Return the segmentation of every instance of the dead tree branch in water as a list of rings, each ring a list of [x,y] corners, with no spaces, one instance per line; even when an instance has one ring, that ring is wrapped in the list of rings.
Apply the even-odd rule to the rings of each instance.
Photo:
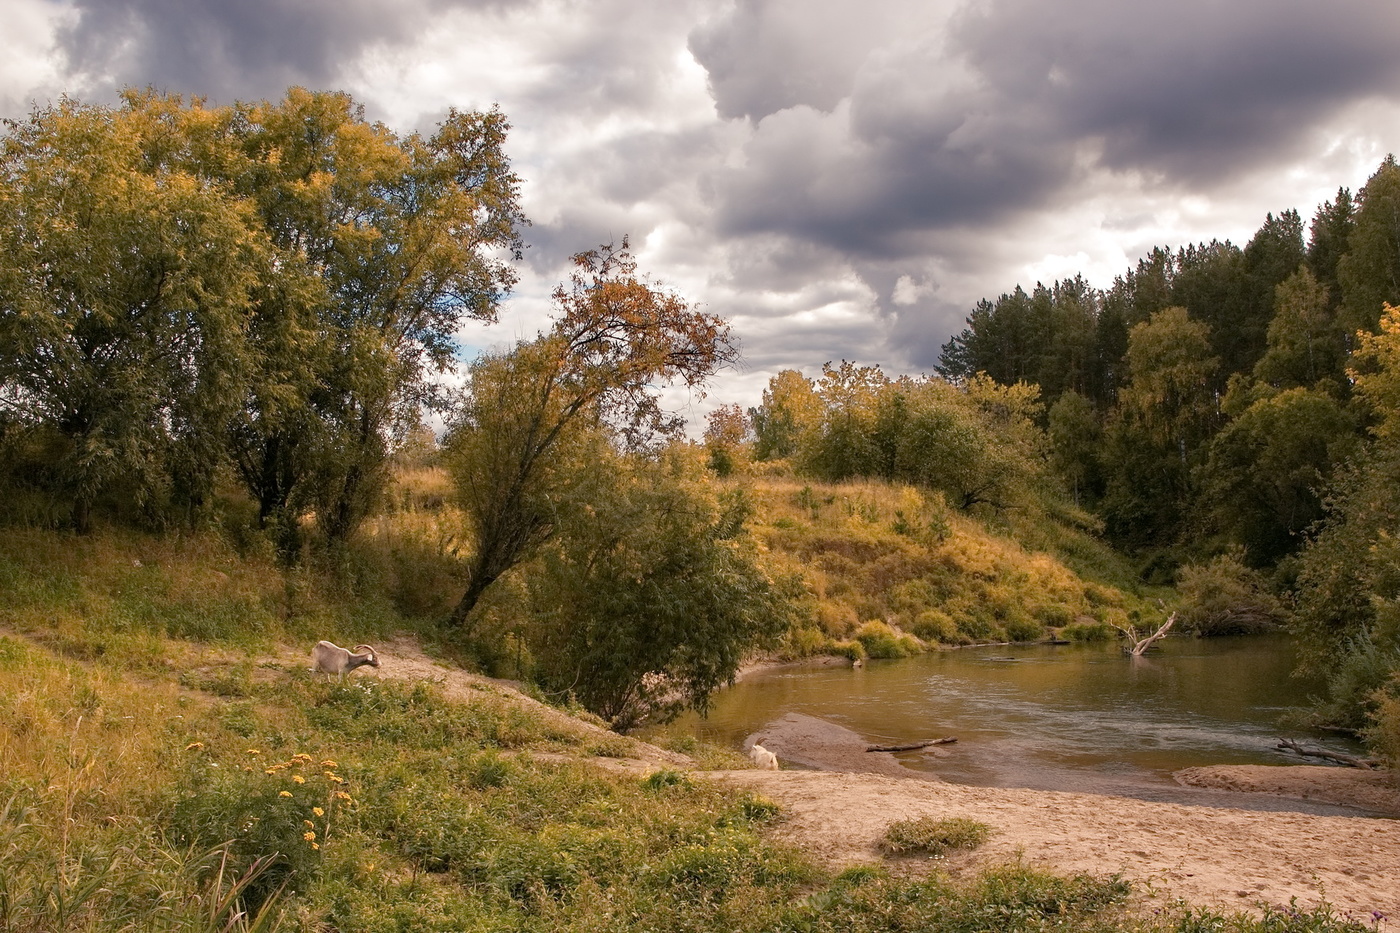
[[[1382,763],[1377,759],[1366,759],[1339,753],[1331,752],[1320,749],[1308,749],[1292,739],[1282,739],[1276,747],[1280,749],[1293,751],[1302,756],[1319,758],[1362,769],[1373,770]]]
[[[1128,626],[1117,626],[1122,633],[1134,644],[1131,648],[1124,646],[1124,652],[1134,657],[1140,657],[1158,640],[1164,637],[1174,624],[1177,618],[1177,613],[1173,612],[1164,624],[1153,634],[1145,638],[1140,638],[1135,628]]]
[[[957,737],[947,737],[937,739],[908,744],[891,746],[868,746],[865,752],[894,752],[914,750],[936,745],[951,744],[958,742]]]

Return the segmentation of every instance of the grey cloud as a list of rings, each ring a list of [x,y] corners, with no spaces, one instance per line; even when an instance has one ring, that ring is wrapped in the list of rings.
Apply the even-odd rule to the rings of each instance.
[[[790,107],[802,105],[829,111],[846,96],[857,71],[872,50],[889,39],[891,31],[926,16],[929,4],[915,0],[889,0],[876,4],[859,4],[836,0],[739,0],[732,10],[697,27],[690,36],[689,49],[707,71],[719,114],[725,118],[744,117],[756,120]]]
[[[152,85],[165,90],[210,96],[221,102],[279,96],[291,84],[321,87],[332,81],[341,67],[369,44],[400,42],[424,27],[432,13],[449,5],[467,5],[465,0],[412,0],[400,4],[375,0],[76,0],[77,23],[60,35],[60,48],[72,65],[85,71],[110,74],[119,84]],[[484,0],[470,5],[485,7],[503,6],[504,1]]]
[[[1046,4],[1033,0],[995,0],[963,9],[945,30],[930,32],[914,19],[873,42],[858,30],[853,46],[865,56],[855,69],[842,57],[825,64],[800,59],[769,26],[787,9],[786,0],[745,0],[728,17],[692,37],[692,48],[707,67],[721,113],[759,117],[742,166],[718,172],[714,183],[718,224],[729,234],[774,233],[812,240],[861,259],[918,254],[928,249],[928,234],[959,228],[988,231],[1070,195],[1093,168],[1140,173],[1164,185],[1212,186],[1294,155],[1313,129],[1351,100],[1367,94],[1400,95],[1400,60],[1390,48],[1400,31],[1400,6],[1357,0],[1323,6],[1306,0],[1188,1],[1167,6],[1099,0]],[[820,71],[823,81],[785,81],[780,72],[793,61]],[[837,36],[849,25],[837,17],[820,21]]]
[[[1027,0],[994,0],[958,19],[950,40],[1007,104],[1040,108],[1064,137],[1101,137],[1104,146],[1102,163],[1109,168],[1157,170],[1176,180],[1218,180],[1280,155],[1303,140],[1311,126],[1360,94],[1400,95],[1400,63],[1393,51],[1400,30],[1400,5],[1363,0],[1317,3],[1312,0],[1262,0],[1222,3],[1211,0],[1185,0],[1172,4],[1126,4],[1112,0],[1083,0],[1074,4],[1045,4]]]

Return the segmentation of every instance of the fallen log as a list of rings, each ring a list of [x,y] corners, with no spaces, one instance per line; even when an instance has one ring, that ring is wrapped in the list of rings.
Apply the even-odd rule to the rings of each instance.
[[[937,745],[952,744],[958,741],[956,737],[947,737],[937,739],[908,744],[889,746],[868,746],[865,752],[894,752],[914,750]]]
[[[1309,749],[1290,739],[1282,739],[1276,747],[1282,750],[1291,750],[1302,756],[1320,758],[1353,767],[1369,770],[1374,770],[1382,763],[1377,759],[1367,759],[1319,749]]]

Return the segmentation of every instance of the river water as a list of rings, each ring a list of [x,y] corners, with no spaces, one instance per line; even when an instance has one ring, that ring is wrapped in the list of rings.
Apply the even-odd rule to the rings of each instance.
[[[1091,792],[1179,802],[1274,808],[1269,798],[1242,805],[1241,796],[1179,787],[1171,778],[1172,771],[1199,765],[1300,763],[1301,758],[1274,749],[1278,737],[1293,736],[1338,751],[1357,753],[1356,745],[1283,724],[1286,714],[1302,708],[1321,685],[1292,677],[1294,658],[1288,639],[1277,637],[1199,639],[1167,638],[1145,658],[1127,658],[1117,645],[990,646],[938,652],[898,661],[869,661],[864,668],[795,666],[761,672],[718,694],[708,718],[688,717],[667,730],[692,733],[712,743],[734,746],[790,711],[838,722],[876,745],[901,744],[946,736],[957,737],[957,744],[898,754],[904,765],[961,784]],[[1284,808],[1339,813],[1356,811],[1289,804]]]

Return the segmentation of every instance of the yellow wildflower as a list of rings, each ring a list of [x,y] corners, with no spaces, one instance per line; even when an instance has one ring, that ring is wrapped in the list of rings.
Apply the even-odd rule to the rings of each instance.
[[[303,839],[306,841],[311,842],[315,840],[315,834],[313,831],[309,831],[303,834]]]
[[[324,816],[324,810],[319,807],[313,807],[313,814],[318,817]]]
[[[305,753],[299,753],[293,756],[292,755],[292,760],[307,763],[313,761],[313,757]]]
[[[332,769],[338,766],[336,762],[328,759],[324,760],[320,763],[323,768],[327,768]]]
[[[352,802],[351,796],[347,793],[343,791],[337,791],[333,796],[334,798],[348,802]]]
[[[250,748],[245,751],[251,755],[260,755],[261,753],[259,749],[254,748]]]
[[[294,775],[292,779],[295,783],[300,784],[305,784],[305,778],[299,775]]]
[[[314,829],[315,824],[310,820],[304,819],[303,821],[304,825],[310,828]]]
[[[312,842],[310,847],[314,850],[319,850],[320,847],[318,843]]]
[[[291,792],[284,791],[279,792],[279,797],[285,798],[289,798],[293,796]]]
[[[333,772],[329,771],[326,771],[322,773],[327,780],[337,784],[343,784],[344,780]]]
[[[197,741],[193,741],[188,744],[185,748],[185,750],[196,750],[204,748],[204,743]]]

